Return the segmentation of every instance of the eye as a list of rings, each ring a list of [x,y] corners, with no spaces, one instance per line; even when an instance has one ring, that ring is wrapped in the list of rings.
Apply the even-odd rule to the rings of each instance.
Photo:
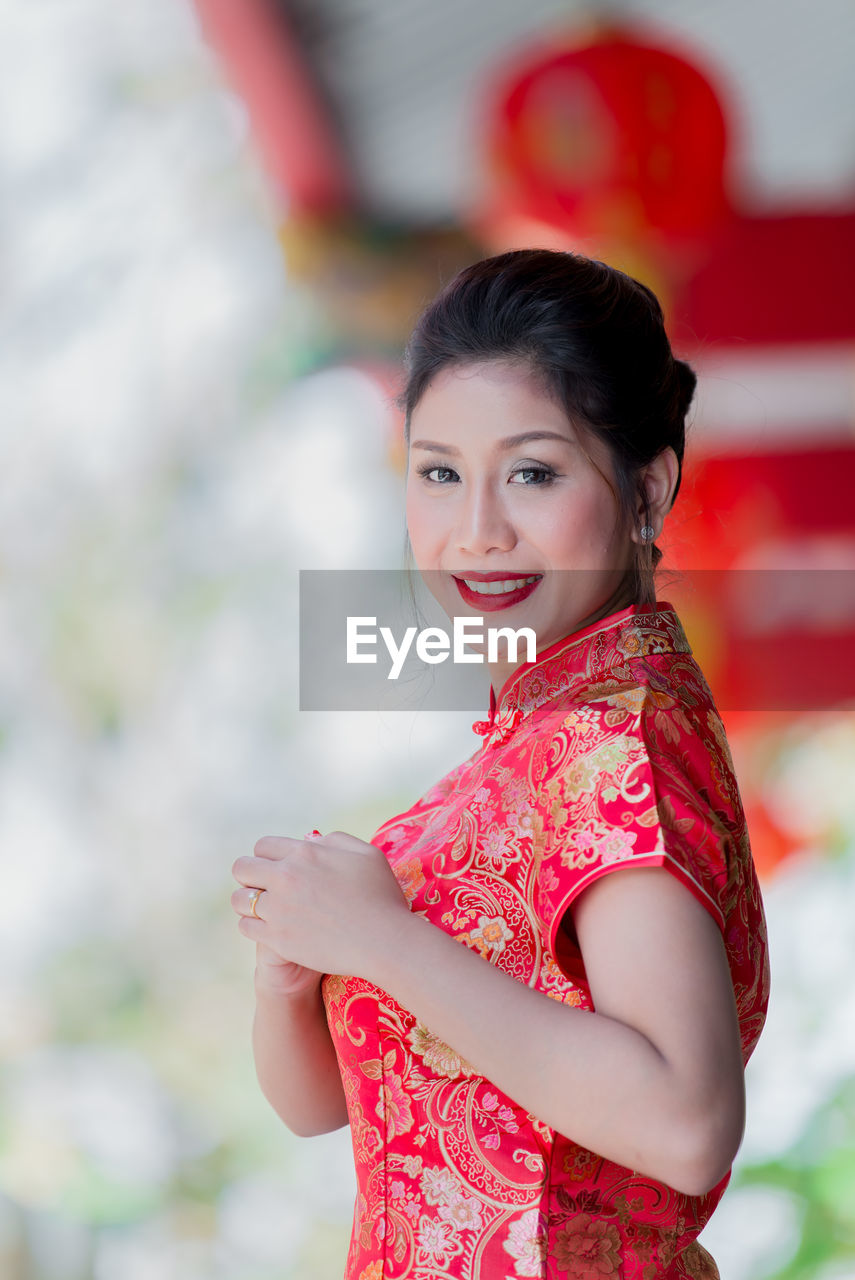
[[[529,486],[545,485],[552,481],[557,474],[552,468],[540,465],[534,466],[525,465],[512,473],[511,480]]]
[[[417,469],[418,474],[430,483],[439,484],[444,484],[451,483],[453,479],[458,479],[457,474],[452,468],[434,464],[422,464]]]

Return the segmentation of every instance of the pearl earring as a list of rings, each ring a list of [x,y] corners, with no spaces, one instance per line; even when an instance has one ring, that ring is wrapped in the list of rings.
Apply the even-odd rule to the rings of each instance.
[[[653,527],[649,525],[644,525],[639,532],[642,540],[646,542],[652,540],[655,536],[655,531]]]

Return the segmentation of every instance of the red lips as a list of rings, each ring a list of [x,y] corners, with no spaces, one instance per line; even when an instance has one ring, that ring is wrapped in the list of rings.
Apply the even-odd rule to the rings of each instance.
[[[460,595],[466,604],[484,613],[497,612],[514,606],[530,596],[542,580],[542,575],[510,591],[497,594],[478,593],[469,588],[461,577],[452,575]],[[518,580],[534,575],[526,574],[513,575],[506,572],[472,572],[465,575],[469,581],[487,583]]]

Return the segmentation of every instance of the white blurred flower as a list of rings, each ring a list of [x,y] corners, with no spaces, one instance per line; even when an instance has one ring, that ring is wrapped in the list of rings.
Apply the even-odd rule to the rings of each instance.
[[[226,1253],[242,1261],[244,1267],[250,1268],[255,1264],[275,1264],[284,1271],[296,1258],[309,1226],[305,1209],[294,1188],[273,1175],[257,1174],[232,1183],[225,1188],[220,1198],[218,1213],[221,1243]]]
[[[180,1156],[181,1140],[170,1100],[143,1058],[112,1046],[43,1047],[7,1063],[5,1079],[10,1132],[7,1152],[0,1163],[4,1185],[22,1203],[49,1204],[59,1198],[68,1180],[86,1164],[95,1168],[103,1179],[136,1186],[161,1184],[170,1176]]]
[[[208,1239],[182,1239],[169,1215],[143,1222],[104,1230],[98,1232],[93,1271],[93,1280],[210,1280],[215,1273],[214,1246]]]
[[[754,1280],[758,1277],[771,1275],[786,1264],[793,1255],[800,1241],[803,1206],[797,1198],[785,1191],[768,1187],[744,1187],[727,1192],[699,1240],[715,1259],[723,1280]]]
[[[855,991],[851,980],[855,969],[855,939],[851,910],[841,910],[841,904],[855,902],[855,858],[828,860],[808,856],[786,860],[763,890],[768,925],[772,984],[767,1021],[746,1073],[748,1092],[748,1122],[739,1160],[748,1162],[772,1159],[784,1153],[799,1137],[817,1109],[845,1079],[855,1075]]]

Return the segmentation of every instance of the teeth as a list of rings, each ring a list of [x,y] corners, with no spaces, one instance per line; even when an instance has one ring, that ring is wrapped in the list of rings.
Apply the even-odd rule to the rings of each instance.
[[[525,585],[538,581],[541,575],[535,575],[524,578],[503,580],[490,582],[463,580],[469,589],[477,594],[492,595],[505,594],[518,589]]]

